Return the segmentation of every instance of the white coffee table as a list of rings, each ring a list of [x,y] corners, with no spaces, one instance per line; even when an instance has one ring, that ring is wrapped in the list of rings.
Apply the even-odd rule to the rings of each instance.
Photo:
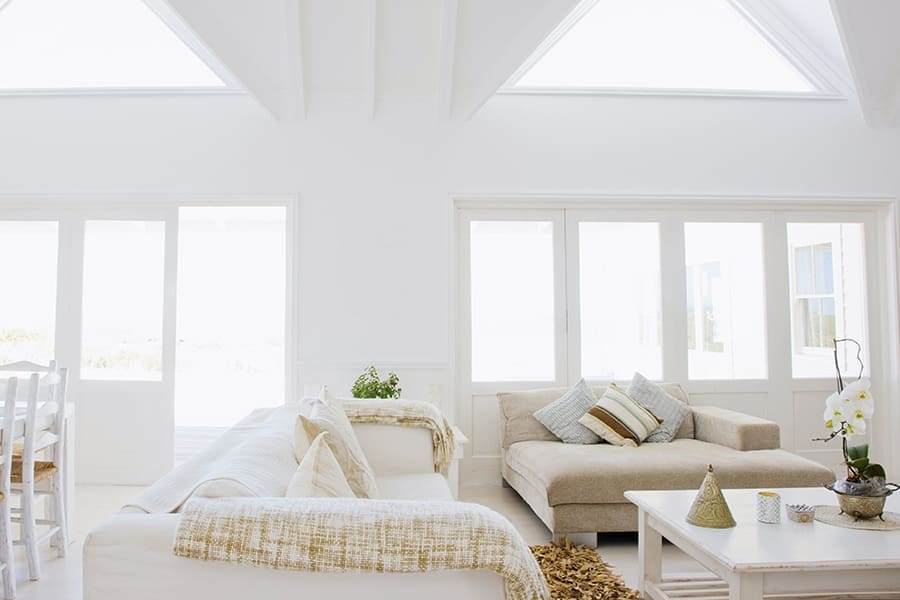
[[[724,495],[737,523],[736,528],[713,529],[689,525],[684,519],[697,493],[693,490],[683,491],[627,491],[624,496],[639,507],[639,582],[643,597],[664,600],[683,598],[754,600],[765,598],[841,598],[858,597],[872,599],[900,598],[900,531],[868,531],[843,528],[819,522],[803,524],[787,520],[782,506],[782,523],[767,524],[756,521],[756,490],[725,490]],[[704,576],[662,577],[662,540],[663,536],[712,573]],[[837,505],[836,499],[830,491],[817,488],[772,489],[781,494],[783,503],[795,503]],[[900,513],[900,496],[888,498],[886,510]]]

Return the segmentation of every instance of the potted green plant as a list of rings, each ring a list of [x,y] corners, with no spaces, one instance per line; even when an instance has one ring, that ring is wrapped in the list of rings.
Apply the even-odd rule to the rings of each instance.
[[[380,381],[377,371],[374,366],[368,366],[357,379],[353,385],[351,390],[353,398],[400,398],[402,390],[399,385],[399,377],[394,373],[389,371],[387,379]]]
[[[848,439],[866,432],[866,419],[873,415],[874,408],[869,377],[862,377],[864,367],[860,357],[861,345],[851,338],[833,340],[837,391],[826,398],[824,415],[825,427],[831,431],[828,437],[814,439],[827,442],[839,436],[842,444],[843,463],[848,471],[846,477],[825,486],[837,494],[841,511],[859,519],[881,517],[886,498],[900,487],[896,484],[887,482],[884,467],[869,460],[869,444],[849,445]],[[857,359],[861,368],[856,380],[845,387],[838,361],[838,343],[851,342],[857,346]]]

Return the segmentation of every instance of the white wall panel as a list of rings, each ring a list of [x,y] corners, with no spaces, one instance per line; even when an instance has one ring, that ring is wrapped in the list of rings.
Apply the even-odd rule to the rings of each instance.
[[[0,98],[0,205],[41,195],[173,195],[195,198],[300,194],[298,266],[298,384],[315,383],[333,377],[349,388],[358,368],[368,363],[421,366],[432,371],[424,378],[398,371],[413,394],[429,396],[428,385],[441,385],[441,403],[458,409],[466,400],[455,395],[454,372],[455,316],[451,195],[462,193],[612,193],[862,197],[899,194],[900,130],[868,130],[853,103],[730,99],[496,97],[469,122],[434,122],[433,106],[385,107],[375,122],[349,118],[342,107],[321,104],[314,117],[298,123],[274,123],[249,97],[164,97]],[[126,415],[104,417],[112,428],[131,422]],[[339,365],[342,375],[305,367],[311,365]],[[99,456],[86,448],[101,442],[83,439],[80,456]],[[890,402],[900,393],[881,393],[879,401]]]
[[[496,395],[476,395],[472,397],[473,408],[471,429],[472,433],[472,455],[476,457],[499,457],[501,448],[499,430],[499,404]]]

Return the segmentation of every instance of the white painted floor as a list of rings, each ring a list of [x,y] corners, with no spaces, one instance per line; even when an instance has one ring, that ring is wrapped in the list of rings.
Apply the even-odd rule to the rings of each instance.
[[[81,547],[86,533],[105,518],[117,512],[121,506],[141,491],[141,487],[111,486],[76,486],[76,508],[75,539],[66,558],[57,558],[54,550],[46,546],[42,555],[42,579],[36,582],[29,581],[21,548],[17,548],[18,600],[81,600],[82,565]],[[463,488],[460,500],[484,504],[505,515],[517,527],[528,544],[543,544],[549,541],[550,533],[515,491],[497,486]],[[605,534],[600,536],[599,553],[632,588],[637,586],[637,534]],[[664,548],[664,564],[667,571],[684,572],[702,572],[701,567],[668,543]]]

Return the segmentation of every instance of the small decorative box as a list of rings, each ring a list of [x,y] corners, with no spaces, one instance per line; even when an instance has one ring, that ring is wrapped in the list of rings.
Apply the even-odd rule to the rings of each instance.
[[[801,523],[806,523],[813,522],[815,515],[815,508],[811,506],[803,504],[789,504],[785,506],[787,515],[790,520]]]

